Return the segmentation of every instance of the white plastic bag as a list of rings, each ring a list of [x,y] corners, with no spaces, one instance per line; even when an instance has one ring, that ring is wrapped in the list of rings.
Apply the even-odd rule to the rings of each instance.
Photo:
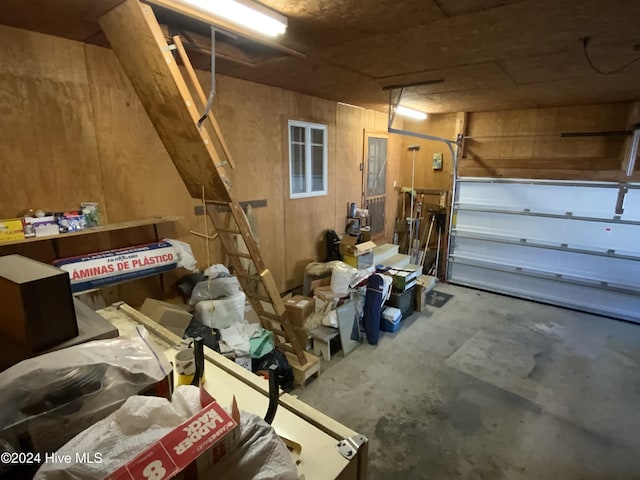
[[[214,279],[220,276],[224,277],[226,276],[230,276],[230,272],[224,265],[220,264],[214,264],[207,268],[203,273],[203,274],[211,279]]]
[[[198,270],[197,266],[197,262],[194,256],[191,248],[188,243],[173,239],[165,239],[163,240],[171,244],[176,251],[178,258],[177,266],[180,268],[184,268],[193,272],[195,272]]]
[[[44,354],[21,362],[0,373],[0,430],[10,442],[18,442],[18,438],[28,439],[28,449],[35,452],[50,452],[56,450],[86,426],[88,421],[102,418],[119,407],[128,397],[165,378],[171,371],[171,366],[162,351],[155,347],[144,327],[138,325],[130,338],[126,337],[93,341]],[[25,446],[14,444],[13,448],[22,448]]]
[[[336,262],[332,270],[331,283],[331,290],[341,297],[348,295],[349,291],[349,287],[352,277],[357,273],[357,269],[350,266],[343,262]]]
[[[323,316],[322,321],[323,325],[335,328],[338,328],[338,322],[336,310],[331,310]]]
[[[202,301],[213,300],[223,297],[234,297],[240,290],[240,285],[236,277],[219,277],[210,279],[197,283],[193,289],[190,299],[189,304],[193,306]]]
[[[143,396],[132,396],[117,410],[73,438],[56,452],[60,459],[69,454],[70,461],[58,462],[53,461],[43,464],[35,475],[34,480],[98,480],[102,479],[146,449],[150,445],[161,438],[201,409],[199,388],[191,386],[181,386],[174,392],[171,404],[166,398]],[[100,453],[100,462],[88,463],[80,462],[81,458],[75,455],[80,452]]]
[[[207,479],[240,479],[263,480],[299,480],[296,466],[291,454],[282,440],[271,426],[267,424],[260,418],[253,414],[241,411],[239,440],[234,448],[227,452],[223,458],[207,474]]]
[[[194,315],[199,322],[211,328],[221,329],[226,328],[235,323],[244,321],[245,309],[245,294],[241,291],[237,291],[236,294],[229,297],[224,297],[214,300],[207,300],[196,303]]]

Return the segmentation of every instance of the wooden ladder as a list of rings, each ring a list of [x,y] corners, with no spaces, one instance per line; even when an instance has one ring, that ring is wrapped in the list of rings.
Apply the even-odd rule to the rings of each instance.
[[[236,275],[246,295],[264,327],[274,332],[274,340],[277,348],[295,354],[302,366],[307,360],[288,320],[285,307],[271,273],[265,266],[262,260],[259,249],[252,234],[246,214],[236,202],[207,201],[207,212],[211,218]],[[231,222],[227,222],[223,214],[227,210],[231,215]],[[245,244],[235,245],[239,241]]]
[[[113,49],[188,190],[193,198],[202,198],[203,190],[206,197],[206,210],[215,227],[240,283],[263,327],[273,331],[276,347],[289,353],[288,360],[297,359],[300,367],[318,360],[306,353],[298,341],[288,320],[286,310],[270,270],[266,268],[244,212],[231,193],[231,184],[225,172],[225,165],[233,166],[232,158],[213,114],[209,113],[208,120],[199,127],[198,123],[206,99],[179,38],[174,35],[169,43],[150,6],[135,0],[127,0],[100,17],[99,22]],[[185,81],[173,51],[179,55],[190,83]],[[230,214],[230,226],[225,222],[226,212]],[[295,374],[297,366],[292,362]]]

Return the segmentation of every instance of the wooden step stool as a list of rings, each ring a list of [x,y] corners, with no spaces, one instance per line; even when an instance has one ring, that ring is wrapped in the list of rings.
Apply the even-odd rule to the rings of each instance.
[[[307,361],[304,365],[300,365],[300,363],[295,355],[289,352],[285,352],[286,357],[293,370],[294,378],[294,386],[300,388],[304,388],[309,379],[315,375],[320,375],[320,368],[321,364],[319,358],[304,351]]]
[[[339,333],[338,329],[332,328],[325,326],[320,326],[308,332],[313,339],[313,351],[315,355],[321,355],[326,361],[330,361],[331,354],[330,347],[330,341],[337,336]]]

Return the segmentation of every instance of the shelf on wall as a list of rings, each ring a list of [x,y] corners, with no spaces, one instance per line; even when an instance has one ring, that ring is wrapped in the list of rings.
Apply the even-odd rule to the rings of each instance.
[[[23,239],[4,242],[0,242],[0,247],[44,241],[60,240],[72,237],[102,233],[115,231],[151,225],[181,221],[181,217],[175,216],[159,216],[141,219],[101,225],[89,228],[76,232],[66,233],[57,235],[38,237],[31,237]]]

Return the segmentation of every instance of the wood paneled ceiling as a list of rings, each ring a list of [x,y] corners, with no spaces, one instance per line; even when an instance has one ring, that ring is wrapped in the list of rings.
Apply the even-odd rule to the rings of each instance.
[[[276,42],[305,55],[293,55],[242,40],[222,40],[216,69],[219,73],[381,111],[387,110],[388,93],[381,89],[386,85],[444,79],[443,83],[406,89],[403,103],[431,113],[507,109],[632,100],[640,98],[640,60],[615,74],[603,75],[594,71],[585,58],[580,38],[590,36],[588,50],[596,66],[603,71],[614,70],[640,57],[640,0],[409,0],[262,0],[263,4],[287,16],[289,20],[289,30]],[[123,0],[3,0],[0,23],[98,44],[107,44],[94,19]],[[193,43],[206,47],[206,26],[179,17],[167,11],[158,11],[161,21],[179,29],[192,32]],[[202,49],[194,54],[194,64],[208,69],[208,57]]]

